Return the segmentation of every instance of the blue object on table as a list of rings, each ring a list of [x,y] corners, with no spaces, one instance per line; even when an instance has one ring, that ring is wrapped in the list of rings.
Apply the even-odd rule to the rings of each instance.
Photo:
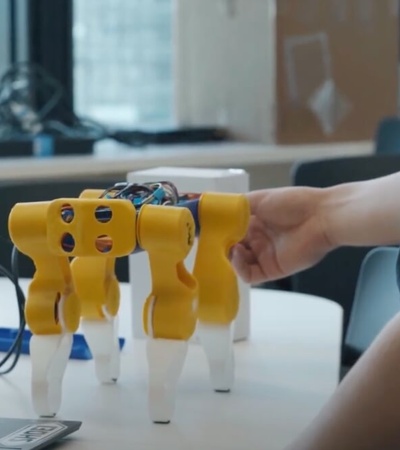
[[[74,334],[73,337],[72,351],[71,349],[70,359],[88,360],[92,359],[92,355],[90,351],[89,347],[83,335],[79,334]],[[4,328],[0,328],[0,352],[7,352],[16,338],[18,331],[17,329]],[[25,354],[29,354],[29,341],[32,334],[29,330],[24,330],[22,340],[21,353]],[[121,351],[125,343],[125,338],[119,338],[119,344]]]
[[[377,128],[375,135],[375,153],[380,154],[400,154],[400,118],[396,116],[392,117],[386,117],[382,119]]]
[[[54,155],[54,140],[53,136],[45,134],[39,134],[34,137],[33,144],[33,152],[34,156],[41,157],[49,157]]]

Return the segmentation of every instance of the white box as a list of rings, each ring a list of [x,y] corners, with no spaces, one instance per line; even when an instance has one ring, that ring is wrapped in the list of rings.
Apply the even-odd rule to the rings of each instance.
[[[161,167],[128,173],[127,181],[138,183],[166,180],[173,182],[180,192],[193,192],[197,193],[209,191],[216,192],[244,193],[249,191],[249,178],[248,173],[241,169],[215,169],[172,167]],[[142,311],[144,302],[151,290],[151,280],[147,253],[143,252],[129,256],[129,269],[132,297],[132,312],[133,338],[144,338],[142,322]],[[239,279],[240,307],[234,326],[234,341],[248,339],[250,330],[250,307],[249,303],[250,287]],[[185,262],[187,269],[192,272],[197,246],[196,241],[193,248]]]

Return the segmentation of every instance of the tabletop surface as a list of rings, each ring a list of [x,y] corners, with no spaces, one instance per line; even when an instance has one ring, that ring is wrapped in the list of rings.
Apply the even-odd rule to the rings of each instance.
[[[64,450],[114,449],[151,450],[243,450],[247,448],[254,450],[282,450],[317,413],[336,387],[338,380],[342,315],[341,307],[331,301],[311,296],[271,290],[253,289],[251,297],[251,339],[235,344],[236,380],[234,388],[230,394],[215,394],[210,388],[205,357],[199,344],[191,344],[183,372],[178,387],[175,416],[170,425],[153,425],[147,416],[147,369],[144,341],[130,339],[129,286],[124,283],[121,287],[122,298],[120,335],[126,337],[128,342],[123,352],[120,379],[116,385],[100,386],[95,377],[92,361],[70,361],[64,378],[62,406],[59,415],[59,419],[83,421],[82,428],[60,446]],[[29,357],[23,355],[13,373],[0,378],[0,417],[34,418],[30,397],[30,368]],[[2,308],[0,312],[0,326],[13,326],[18,322],[12,284],[0,278],[0,289],[2,293]]]

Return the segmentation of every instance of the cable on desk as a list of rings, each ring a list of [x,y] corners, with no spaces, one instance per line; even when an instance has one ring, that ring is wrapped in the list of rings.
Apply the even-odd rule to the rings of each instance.
[[[78,116],[68,104],[64,87],[44,69],[38,65],[27,62],[18,62],[10,66],[0,78],[0,139],[11,140],[16,140],[28,137],[28,139],[41,134],[68,139],[86,139],[97,141],[104,139],[112,139],[131,147],[144,147],[151,145],[202,143],[220,141],[229,139],[227,130],[217,126],[207,126],[179,127],[161,130],[129,129],[112,129],[90,118]]]
[[[17,334],[14,341],[7,352],[0,361],[0,375],[4,375],[10,373],[15,367],[21,354],[22,339],[26,323],[24,310],[25,308],[25,296],[19,284],[18,261],[18,251],[14,245],[11,255],[11,271],[0,265],[0,274],[8,279],[14,284],[17,301],[19,317],[19,326]],[[6,369],[2,368],[11,360],[10,364]]]
[[[86,138],[96,140],[105,138],[108,133],[105,127],[93,120],[79,117],[66,105],[65,90],[61,84],[40,66],[27,62],[19,62],[12,65],[3,75],[0,79],[0,139],[16,139],[34,136],[40,134],[46,134],[71,138]],[[62,115],[63,121],[55,119],[54,111],[58,107],[58,115]]]

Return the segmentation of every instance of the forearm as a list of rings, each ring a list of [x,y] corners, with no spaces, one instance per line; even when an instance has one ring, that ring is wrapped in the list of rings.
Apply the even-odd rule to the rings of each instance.
[[[331,188],[323,189],[320,213],[328,238],[334,247],[346,245],[355,246],[368,246],[396,244],[400,243],[400,172],[386,177],[368,181],[335,186]]]

